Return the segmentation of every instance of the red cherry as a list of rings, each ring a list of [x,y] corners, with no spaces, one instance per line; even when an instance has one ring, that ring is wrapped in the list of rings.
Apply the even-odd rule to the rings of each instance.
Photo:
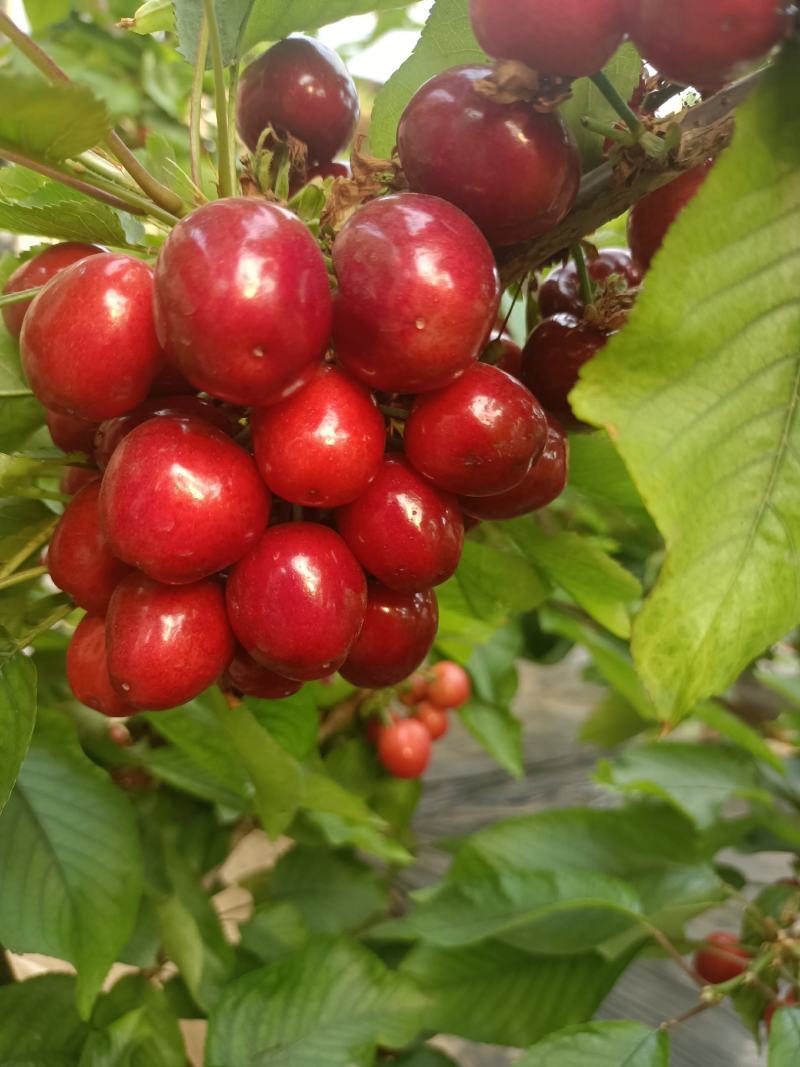
[[[73,496],[85,487],[100,479],[101,475],[99,471],[95,469],[68,466],[63,468],[59,484],[59,491],[68,496]]]
[[[69,266],[90,256],[103,252],[104,250],[94,245],[73,242],[64,242],[52,246],[37,254],[17,268],[7,281],[3,289],[5,295],[43,286],[53,277]],[[15,340],[19,339],[24,319],[33,299],[27,301],[7,306],[1,310],[6,327]]]
[[[194,698],[215,682],[230,664],[234,651],[234,643],[226,615],[222,588],[213,581],[204,581],[178,587],[162,585],[141,574],[133,573],[119,584],[110,602],[106,624],[109,673],[115,689],[133,706],[147,710],[163,710],[181,705]]]
[[[362,570],[339,534],[324,526],[303,521],[269,528],[260,541],[232,570],[227,587],[228,611],[234,631],[243,647],[261,663],[285,677],[301,681],[323,678],[337,670],[345,660],[363,623],[367,600],[366,581]]]
[[[711,933],[705,940],[712,947],[704,948],[696,953],[694,961],[695,969],[702,979],[709,984],[717,984],[728,981],[744,973],[749,963],[750,957],[742,947],[736,935],[722,931]]]
[[[339,670],[343,678],[362,688],[377,689],[395,685],[423,662],[433,644],[438,624],[438,611],[436,597],[432,590],[414,593],[399,593],[376,583],[370,583],[364,624],[345,662]]]
[[[179,395],[196,395],[197,391],[175,367],[165,363],[151,385],[150,397],[173,397]]]
[[[427,700],[434,706],[444,710],[459,708],[468,702],[471,696],[471,682],[468,673],[458,664],[451,661],[440,661],[433,665],[428,672]]]
[[[431,737],[424,725],[413,717],[399,720],[383,728],[378,739],[378,757],[385,769],[394,777],[406,779],[415,779],[421,776],[430,762],[432,747]]]
[[[764,1009],[763,1018],[768,1033],[770,1032],[773,1019],[776,1012],[780,1009],[786,1007],[793,1007],[800,1003],[796,992],[792,991],[780,999],[770,1001]]]
[[[624,35],[623,0],[507,0],[503,4],[493,0],[470,0],[470,17],[476,37],[484,50],[494,58],[519,60],[540,73],[575,78],[597,73],[605,66],[621,43]]]
[[[520,484],[505,493],[494,496],[475,498],[461,497],[460,503],[465,515],[474,520],[492,521],[507,520],[525,515],[542,508],[553,502],[563,491],[567,484],[569,451],[568,441],[563,431],[553,419],[549,419],[547,444],[541,456],[533,465]]]
[[[109,717],[122,717],[135,714],[135,710],[113,688],[109,675],[106,648],[106,634],[105,621],[102,617],[87,615],[78,625],[67,649],[66,664],[67,677],[71,690],[79,702]]]
[[[294,214],[260,198],[221,199],[195,210],[175,226],[160,252],[156,270],[155,305],[157,333],[168,358],[198,390],[243,406],[264,405],[284,398],[307,381],[327,347],[331,323],[331,301],[325,262],[312,234]]]
[[[55,529],[48,553],[48,565],[51,578],[57,587],[68,594],[81,607],[94,614],[104,614],[116,586],[131,570],[113,554],[100,527],[99,502],[101,483],[96,479],[78,492],[68,506]]]
[[[547,114],[536,112],[526,103],[500,104],[476,92],[476,85],[493,73],[489,66],[462,66],[440,73],[420,88],[404,111],[398,130],[398,153],[411,190],[438,196],[456,205],[478,225],[493,246],[522,242],[551,230],[565,217],[576,199],[581,173],[580,157],[563,122],[555,111]]]
[[[578,381],[580,370],[606,343],[609,335],[586,324],[570,314],[559,314],[540,323],[533,331],[523,351],[523,382],[543,404],[548,413],[552,413],[569,428],[574,430],[585,429],[586,425],[574,416],[568,397]]]
[[[634,259],[645,271],[649,268],[652,260],[679,214],[694,197],[707,178],[713,162],[709,162],[684,173],[674,181],[646,195],[631,210],[628,221],[628,239]]]
[[[521,383],[496,367],[477,363],[455,382],[443,389],[417,398],[405,427],[404,446],[409,460],[423,475],[448,492],[473,496],[491,495],[511,489],[520,482],[544,447],[547,434],[547,418],[537,400]]]
[[[407,706],[415,706],[426,697],[427,689],[427,681],[424,674],[420,672],[414,672],[407,680],[403,691],[400,695],[401,702]]]
[[[339,531],[362,566],[386,586],[400,592],[416,592],[441,584],[455,573],[463,546],[463,521],[456,501],[427,482],[402,458],[386,457],[373,483],[358,500],[336,512],[336,520]]]
[[[50,411],[45,411],[45,418],[53,443],[65,453],[80,452],[91,455],[97,424],[79,419],[71,415]]]
[[[522,349],[513,339],[509,334],[503,333],[494,343],[502,347],[503,354],[500,360],[496,365],[499,369],[510,375],[515,379],[520,380],[522,368]]]
[[[256,462],[262,477],[272,491],[285,500],[310,507],[337,507],[351,502],[361,495],[375,476],[381,463],[386,437],[384,420],[368,390],[334,367],[322,366],[306,387],[285,401],[253,413],[252,428]]]
[[[642,0],[631,27],[631,34],[640,53],[665,79],[702,88],[715,88],[733,79],[738,64],[757,59],[771,49],[792,27],[787,3],[776,0],[704,0],[703,4],[690,0]]]
[[[449,729],[449,719],[448,712],[427,701],[424,701],[418,705],[414,715],[425,727],[433,741],[439,740],[446,735]]]
[[[255,151],[262,132],[270,125],[277,131],[290,134],[307,145],[311,162],[327,162],[347,146],[353,137],[360,113],[358,94],[352,79],[337,53],[317,40],[305,37],[293,37],[279,41],[247,67],[242,76],[237,101],[237,127],[240,135],[251,151]]]
[[[478,358],[499,307],[500,287],[494,260],[485,239],[471,221],[454,206],[432,197],[408,193],[378,198],[360,209],[340,231],[333,248],[333,263],[339,283],[334,312],[334,347],[346,370],[373,389],[394,393],[424,392],[447,385]]]
[[[265,699],[281,699],[286,698],[300,691],[304,683],[284,678],[258,663],[239,647],[225,674],[222,687],[233,689],[244,695]]]
[[[162,361],[153,325],[153,270],[138,259],[119,254],[92,255],[56,275],[34,300],[25,319],[21,339],[22,364],[31,388],[45,407],[96,422],[127,412],[145,399]]]
[[[378,745],[384,727],[383,723],[378,715],[373,715],[368,718],[364,727],[364,733],[367,741],[374,746]]]
[[[256,542],[269,520],[270,496],[259,477],[252,458],[215,427],[197,418],[162,417],[149,420],[130,432],[118,446],[106,470],[101,491],[101,514],[104,529],[115,554],[157,580],[170,584],[189,583],[222,570],[239,560]]]
[[[573,259],[567,265],[552,272],[540,286],[538,296],[541,313],[545,318],[564,313],[580,316],[585,308],[581,297],[578,271]],[[594,259],[587,262],[589,276],[597,283],[605,283],[613,274],[618,277],[624,288],[633,289],[641,283],[642,271],[632,258],[631,253],[623,249],[605,249]]]

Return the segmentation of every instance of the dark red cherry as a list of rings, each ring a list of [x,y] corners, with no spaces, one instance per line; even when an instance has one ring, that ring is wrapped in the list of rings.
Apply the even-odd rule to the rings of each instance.
[[[94,245],[72,242],[64,242],[52,246],[37,254],[17,268],[7,281],[3,289],[3,295],[11,294],[43,286],[53,277],[69,266],[90,256],[103,252],[104,250]],[[2,315],[7,329],[15,339],[19,339],[24,319],[32,300],[2,307]]]
[[[296,215],[261,198],[222,198],[195,210],[175,226],[160,252],[156,270],[155,309],[158,335],[167,357],[198,390],[247,407],[272,403],[287,396],[309,379],[327,347],[331,324],[331,299],[325,262],[313,236]]]
[[[643,270],[648,269],[655,254],[660,249],[669,230],[678,216],[697,193],[707,178],[713,162],[708,162],[685,173],[675,180],[643,197],[631,210],[628,221],[628,238],[633,257]]]
[[[169,364],[165,364],[156,376],[152,384],[150,392],[150,397],[172,397],[180,395],[196,395],[197,391],[180,372],[177,368]]]
[[[119,584],[110,602],[106,622],[108,667],[114,689],[129,703],[143,710],[163,710],[181,705],[197,696],[216,681],[227,668],[234,654],[234,642],[226,614],[222,587],[214,581],[204,581],[178,587],[163,585],[141,574],[133,573]]]
[[[298,36],[279,41],[247,67],[242,76],[237,99],[237,127],[240,135],[251,151],[255,151],[263,131],[269,126],[280,132],[288,133],[307,145],[310,161],[320,163],[328,162],[349,144],[354,134],[360,113],[358,94],[353,81],[337,53],[317,40]]]
[[[66,453],[79,452],[91,455],[97,424],[79,419],[74,416],[46,410],[45,417],[49,432],[54,444]]]
[[[432,741],[429,732],[421,722],[414,718],[408,718],[395,721],[381,730],[378,740],[378,757],[383,766],[392,776],[404,779],[415,779],[422,775],[429,764],[432,750]]]
[[[74,695],[79,702],[109,717],[124,717],[135,713],[135,709],[122,698],[113,687],[109,676],[106,646],[106,625],[103,617],[87,615],[81,621],[72,637],[67,650],[66,663],[67,680]]]
[[[454,498],[431,485],[402,458],[386,457],[373,483],[358,500],[338,511],[336,517],[337,527],[361,565],[384,585],[399,592],[415,592],[431,588],[447,580],[456,571],[463,545],[463,523],[458,505]]]
[[[404,172],[413,191],[438,196],[456,205],[478,225],[493,246],[523,242],[551,230],[565,217],[575,201],[581,176],[580,156],[557,112],[538,113],[526,103],[500,104],[478,93],[475,85],[489,77],[493,69],[484,65],[456,67],[435,76],[418,90],[403,114],[398,131],[398,150]]]
[[[438,624],[438,611],[436,597],[432,590],[414,593],[399,593],[373,582],[368,586],[368,599],[364,625],[340,671],[345,679],[362,688],[377,689],[398,684],[423,662],[433,644]]]
[[[81,607],[94,614],[104,614],[116,585],[129,573],[130,568],[113,554],[100,526],[99,503],[101,483],[97,478],[80,490],[69,504],[55,529],[48,553],[48,565],[51,578],[57,587],[68,594]]]
[[[547,433],[546,415],[536,399],[524,385],[496,367],[478,363],[445,389],[417,398],[405,428],[404,445],[407,457],[416,468],[439,487],[451,493],[474,496],[495,494],[511,488],[520,482],[544,447]]]
[[[791,29],[790,4],[776,0],[704,0],[703,4],[690,0],[643,0],[629,30],[640,53],[664,78],[681,84],[715,88],[734,79],[737,65],[760,58]]]
[[[81,467],[68,466],[63,468],[59,484],[59,491],[68,496],[73,496],[86,486],[101,478],[100,470]]]
[[[625,29],[623,17],[624,0],[506,0],[502,4],[496,0],[470,0],[470,17],[476,37],[484,50],[494,58],[519,60],[540,73],[575,78],[597,73],[605,66],[623,40]]]
[[[229,567],[254,545],[267,524],[271,498],[259,477],[252,458],[219,429],[199,419],[166,417],[150,419],[129,433],[115,450],[104,475],[101,493],[102,524],[115,554],[157,580],[171,585],[193,582]]]
[[[552,272],[540,286],[538,296],[541,313],[546,319],[562,312],[580,316],[585,308],[581,297],[578,273],[574,260],[570,260],[566,265]],[[642,271],[632,258],[631,253],[624,249],[603,249],[596,258],[587,261],[588,272],[593,281],[600,284],[606,283],[612,276],[616,276],[621,289],[632,289],[638,287],[642,279]]]
[[[345,660],[363,624],[367,598],[365,574],[337,532],[318,524],[299,522],[269,528],[257,545],[232,570],[227,587],[228,614],[241,645],[262,664],[286,678],[302,681],[324,678],[337,670]]]
[[[607,342],[609,335],[586,324],[570,314],[559,314],[540,323],[532,333],[523,351],[523,367],[522,380],[540,401],[547,411],[555,416],[571,430],[586,429],[585,425],[573,415],[568,396],[578,381],[580,370]]]
[[[224,689],[232,689],[244,695],[264,699],[284,699],[296,693],[302,688],[303,683],[284,678],[258,663],[243,650],[239,648],[225,673],[222,684]]]
[[[505,493],[495,496],[470,498],[462,497],[460,503],[465,515],[476,520],[494,521],[512,519],[540,509],[548,505],[562,493],[567,483],[568,473],[568,442],[563,432],[553,419],[549,419],[548,438],[544,451],[525,476],[520,484]]]
[[[308,167],[304,178],[298,175],[293,175],[290,184],[290,195],[293,196],[316,178],[324,180],[331,178],[335,179],[340,178],[348,179],[352,177],[351,166],[347,163],[334,161],[315,165]]]
[[[447,734],[449,727],[449,720],[448,711],[438,707],[428,701],[422,701],[416,709],[414,715],[425,727],[434,742]]]
[[[750,954],[743,948],[736,934],[723,931],[710,933],[707,939],[708,945],[697,952],[694,959],[695,969],[702,979],[709,984],[717,984],[731,980],[743,974],[746,970],[750,960]]]
[[[344,226],[333,245],[333,261],[339,283],[334,312],[334,347],[346,370],[373,389],[393,393],[424,392],[447,385],[478,358],[498,310],[500,293],[499,279],[492,254],[482,234],[460,210],[439,199],[408,192],[376,199],[360,209]]]
[[[384,420],[370,392],[339,369],[323,364],[308,385],[284,402],[254,412],[252,418],[253,443],[259,472],[271,490],[284,500],[311,507],[337,507],[351,502],[361,495],[375,476],[382,460],[386,437]]]
[[[141,261],[122,254],[101,254],[88,257],[57,274],[35,298],[25,318],[21,339],[22,364],[32,391],[47,408],[96,422],[124,413],[145,399],[162,360],[153,324],[153,270]]]

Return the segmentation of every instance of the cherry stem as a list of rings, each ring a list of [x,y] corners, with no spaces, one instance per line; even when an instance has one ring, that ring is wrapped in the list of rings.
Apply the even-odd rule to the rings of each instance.
[[[40,577],[48,573],[48,568],[44,566],[39,566],[18,572],[0,580],[0,590],[8,588]]]
[[[53,515],[50,521],[33,537],[21,547],[17,554],[5,562],[0,569],[0,578],[4,578],[15,571],[17,567],[32,555],[35,551],[49,540],[52,531],[59,521],[59,516]]]
[[[190,102],[190,144],[191,176],[194,184],[198,189],[202,189],[201,161],[202,143],[200,129],[202,114],[202,97],[209,38],[207,21],[204,14],[201,18],[197,57],[194,72]]]
[[[581,300],[585,306],[589,306],[594,302],[595,296],[595,287],[588,270],[585,254],[581,243],[576,243],[571,249],[571,254],[576,266],[579,280]]]
[[[617,114],[625,123],[637,141],[646,131],[644,124],[622,97],[614,85],[602,71],[591,76],[591,80]]]
[[[15,655],[27,647],[38,637],[49,630],[75,610],[73,604],[62,604],[52,612],[16,642],[10,654]]]
[[[24,302],[31,299],[36,296],[43,286],[32,288],[2,295],[0,295],[0,307],[2,307]],[[8,396],[4,392],[2,396]]]
[[[677,949],[662,931],[655,927],[645,924],[648,932],[696,985],[703,985],[702,979],[686,961]]]
[[[379,409],[386,417],[402,421],[406,421],[409,416],[409,412],[405,409],[388,405],[379,405]]]
[[[709,1001],[702,1001],[681,1015],[665,1021],[660,1024],[660,1030],[667,1030],[674,1027],[718,1006],[722,1001],[711,1000]]]
[[[209,38],[215,89],[215,106],[217,121],[218,189],[221,197],[229,197],[234,195],[236,178],[235,163],[231,151],[231,141],[229,133],[228,112],[228,100],[225,82],[225,67],[223,61],[222,47],[214,0],[204,0],[204,4]]]
[[[521,293],[525,279],[523,276],[519,281],[513,297],[511,304],[498,333],[496,340],[498,340],[502,337],[506,330],[509,322]]]
[[[616,127],[592,118],[591,116],[582,116],[580,120],[582,126],[591,132],[595,133],[615,142],[630,146],[636,143],[631,133],[627,130],[621,130]]]

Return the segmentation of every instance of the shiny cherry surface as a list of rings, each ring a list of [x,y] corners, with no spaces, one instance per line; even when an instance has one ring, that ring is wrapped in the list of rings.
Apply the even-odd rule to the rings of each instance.
[[[449,729],[449,718],[447,710],[438,707],[428,701],[423,701],[416,708],[414,715],[425,727],[434,742],[446,735]]]
[[[577,194],[581,171],[579,155],[558,113],[540,114],[525,103],[500,104],[476,92],[475,85],[493,73],[489,66],[461,66],[435,76],[419,89],[405,110],[398,129],[398,150],[405,175],[412,190],[441,197],[460,208],[478,225],[492,245],[514,244],[541,235],[556,226],[571,208]]]
[[[346,371],[375,390],[404,393],[429,391],[450,383],[478,358],[498,310],[500,294],[499,279],[492,254],[482,234],[461,211],[440,199],[406,192],[377,199],[358,210],[340,232],[333,247],[333,261],[339,283],[334,312],[334,348]]]
[[[507,520],[521,516],[543,508],[560,496],[567,484],[569,452],[566,436],[554,420],[549,419],[548,437],[544,452],[533,465],[520,484],[505,493],[494,496],[470,498],[462,496],[460,503],[465,515],[473,519],[489,521]]]
[[[415,592],[431,588],[447,580],[456,570],[463,547],[463,520],[456,500],[429,483],[403,458],[386,457],[373,483],[357,501],[339,510],[336,515],[337,527],[352,551],[366,571],[390,588],[400,592]]]
[[[751,958],[735,934],[723,931],[712,932],[706,939],[710,946],[697,951],[694,960],[695,971],[709,984],[717,984],[728,981],[744,973]]]
[[[336,671],[346,658],[362,626],[367,602],[367,586],[363,571],[338,533],[324,526],[300,521],[269,528],[259,542],[232,570],[227,587],[228,614],[240,644],[261,663],[284,677],[300,681],[322,678]]]
[[[399,719],[380,730],[377,747],[379,760],[387,771],[394,777],[406,779],[419,778],[425,771],[430,761],[432,750],[432,741],[429,732],[421,722],[414,718]]]
[[[198,390],[243,406],[263,405],[282,399],[308,380],[327,347],[331,323],[331,301],[326,266],[312,234],[292,212],[258,198],[221,199],[195,210],[174,227],[160,252],[156,269],[155,308],[158,336],[168,358]]]
[[[47,408],[96,422],[127,412],[145,399],[162,361],[153,323],[153,270],[141,261],[122,254],[101,254],[88,257],[57,274],[35,298],[25,318],[21,339],[22,364],[32,391]]]
[[[73,416],[56,412],[46,411],[45,416],[47,426],[54,444],[64,452],[81,452],[91,456],[93,448],[94,437],[98,424],[78,419]]]
[[[546,416],[538,401],[524,385],[496,367],[477,363],[455,382],[442,390],[419,397],[415,402],[405,428],[404,445],[407,457],[415,468],[441,488],[451,493],[475,496],[495,494],[511,488],[520,482],[545,445],[547,430]]]
[[[130,432],[118,446],[106,470],[101,489],[101,512],[103,527],[115,554],[155,579],[170,584],[189,583],[222,570],[241,558],[257,541],[269,518],[270,498],[250,456],[219,429],[196,418],[164,417],[149,420]]]
[[[255,151],[261,134],[270,125],[277,131],[290,134],[307,145],[310,161],[325,164],[347,146],[353,137],[360,113],[358,94],[354,83],[338,54],[318,40],[298,36],[279,41],[249,65],[242,75],[237,102],[237,127],[240,135],[251,151]]]
[[[398,684],[422,663],[432,646],[438,625],[438,611],[436,597],[432,590],[414,593],[399,593],[374,582],[368,586],[368,599],[364,625],[340,671],[345,679],[362,688],[377,689]]]
[[[130,567],[113,554],[101,528],[99,511],[100,481],[96,479],[80,490],[67,507],[54,532],[48,552],[48,564],[50,576],[57,587],[68,594],[81,607],[94,614],[104,614],[116,585],[130,572]]]
[[[223,590],[215,581],[204,581],[178,587],[163,585],[141,574],[133,573],[120,583],[112,597],[106,620],[106,634],[109,672],[115,689],[127,702],[142,710],[163,710],[181,705],[197,696],[216,681],[227,668],[234,654],[234,641],[226,615]]]
[[[585,425],[573,415],[568,396],[578,382],[580,370],[607,342],[608,334],[595,329],[569,314],[559,314],[540,323],[532,333],[523,351],[523,367],[522,380],[549,413],[554,415],[571,430],[585,429]]]
[[[3,289],[4,295],[44,286],[53,277],[66,268],[90,256],[105,251],[94,245],[75,242],[64,242],[53,245],[34,256],[17,268],[7,281]],[[7,329],[15,339],[19,339],[26,314],[33,299],[16,304],[12,304],[2,308],[2,315]]]
[[[707,163],[688,171],[672,182],[650,193],[637,202],[629,214],[628,225],[628,238],[633,257],[643,270],[647,270],[675,220],[703,185],[713,164]]]
[[[81,467],[68,466],[63,468],[59,484],[60,492],[69,496],[73,496],[86,486],[101,478],[100,470]]]
[[[129,705],[113,687],[109,674],[106,647],[106,630],[105,619],[100,616],[86,615],[75,630],[67,650],[66,661],[67,680],[74,695],[79,702],[109,717],[122,717],[134,714],[136,709]]]
[[[306,506],[331,508],[350,503],[361,495],[375,476],[382,461],[386,437],[385,422],[369,390],[337,368],[323,364],[308,385],[285,401],[254,412],[251,421],[256,462],[261,476],[272,491],[284,500]]]
[[[298,692],[304,683],[284,678],[257,662],[242,649],[238,648],[223,678],[223,687],[234,690],[243,695],[264,699],[284,699]]]
[[[470,700],[472,690],[470,677],[466,670],[458,664],[452,661],[441,661],[434,664],[427,673],[427,701],[436,707],[443,709],[451,709],[460,708]]]
[[[579,275],[573,259],[566,265],[552,272],[540,286],[538,296],[541,315],[546,318],[561,313],[580,315],[585,306],[581,297]],[[642,281],[642,270],[634,261],[630,252],[625,249],[604,249],[593,259],[587,261],[588,272],[594,282],[601,284],[608,282],[612,276],[616,276],[621,289],[635,289]]]
[[[470,0],[470,18],[478,41],[488,54],[499,59],[517,59],[540,73],[559,76],[580,77],[595,74],[603,68],[621,43],[624,35],[623,0],[477,0]]]

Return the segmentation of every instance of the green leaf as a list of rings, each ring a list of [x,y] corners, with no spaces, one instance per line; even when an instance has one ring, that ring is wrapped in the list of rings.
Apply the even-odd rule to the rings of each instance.
[[[70,14],[72,7],[72,0],[24,0],[25,12],[29,21],[31,30],[34,35],[51,26],[66,19]]]
[[[637,1022],[611,1021],[572,1027],[545,1039],[539,1043],[518,1061],[518,1067],[669,1067],[669,1037],[666,1031],[653,1030]]]
[[[38,76],[0,73],[0,97],[5,102],[0,118],[0,143],[7,148],[38,158],[59,161],[75,156],[93,147],[103,140],[110,127],[108,115],[104,104],[95,98],[91,90],[85,86],[75,83],[53,85]]]
[[[76,1007],[76,985],[74,976],[62,974],[48,974],[0,987],[0,1064],[7,1067],[21,1063],[25,1067],[28,1060],[43,1067],[74,1067],[89,1031],[88,1024],[80,1019]]]
[[[146,0],[134,13],[130,20],[126,21],[125,28],[137,34],[144,35],[160,32],[172,32],[175,27],[175,15],[172,0]]]
[[[150,714],[146,717],[152,727],[164,738],[186,755],[202,774],[235,796],[244,797],[248,796],[248,780],[230,740],[213,709],[201,698],[177,709]]]
[[[569,485],[589,498],[643,514],[645,509],[640,496],[623,462],[608,435],[604,431],[591,434],[577,434],[570,437]]]
[[[37,696],[37,680],[36,669],[31,659],[21,653],[0,665],[0,813],[6,804],[16,781],[31,740],[36,716]]]
[[[610,126],[619,120],[615,111],[589,78],[582,78],[573,83],[571,96],[559,109],[562,117],[569,127],[580,149],[584,172],[603,163],[603,136],[586,130],[581,124],[581,117],[587,116]],[[629,100],[638,86],[642,68],[641,60],[633,45],[627,42],[617,52],[604,69],[606,75],[625,100]]]
[[[310,932],[300,911],[292,904],[280,902],[279,903],[258,905],[249,921],[240,926],[241,946],[264,963],[272,963],[295,953],[306,945],[310,937]]]
[[[438,1050],[425,1046],[409,1053],[408,1055],[402,1056],[395,1061],[396,1067],[458,1067],[453,1060]]]
[[[704,701],[692,711],[692,716],[752,756],[767,763],[782,775],[786,773],[785,765],[760,733],[738,716],[729,711],[716,701]]]
[[[58,519],[42,502],[35,500],[13,499],[0,499],[0,578],[6,577],[20,566],[35,552],[45,544]]]
[[[363,1067],[372,1062],[374,1046],[401,1047],[413,1039],[419,1028],[419,1014],[425,1002],[406,979],[387,970],[381,962],[359,944],[341,939],[319,937],[300,953],[243,977],[232,984],[210,1018],[207,1045],[207,1062],[215,1067],[235,1067],[246,1062],[254,1067]]]
[[[319,715],[312,695],[304,689],[300,692],[284,700],[259,700],[247,698],[245,703],[261,726],[295,759],[303,760],[316,750]]]
[[[73,962],[78,972],[78,1004],[81,1015],[87,1016],[108,970],[133,929],[141,893],[142,861],[134,816],[128,800],[103,771],[85,757],[68,722],[54,713],[40,714],[39,725],[15,789],[0,819],[0,867],[3,871],[3,892],[0,896],[0,941],[15,952],[39,952]]]
[[[84,1048],[79,1067],[170,1067],[186,1062],[186,1051],[178,1022],[163,992],[141,975],[129,975],[119,980],[110,992],[99,1001],[93,1014],[92,1024],[101,1030],[91,1035]]]
[[[0,199],[0,228],[16,234],[52,237],[68,241],[80,241],[122,248],[142,246],[144,231],[140,222],[130,215],[116,211],[111,207],[55,182],[49,182],[23,204]]]
[[[582,743],[595,744],[605,748],[613,748],[647,730],[653,724],[642,717],[628,701],[618,693],[611,691],[606,694],[583,723],[577,737]]]
[[[234,62],[240,55],[240,40],[254,0],[214,0],[222,51],[222,63],[227,66]],[[189,63],[194,64],[197,58],[201,24],[204,17],[204,5],[202,0],[173,0],[179,44],[179,51]],[[210,56],[206,63],[210,66]]]
[[[473,684],[473,698],[458,712],[462,721],[476,739],[497,762],[514,777],[521,778],[523,774],[522,724],[509,707],[518,688],[516,661],[521,649],[521,634],[517,627],[509,627],[495,632],[488,641],[475,648],[467,664]]]
[[[800,1008],[792,1007],[784,1007],[778,1009],[773,1017],[770,1030],[768,1053],[768,1067],[793,1067],[800,1058]]]
[[[572,400],[581,418],[608,427],[668,546],[668,556],[657,585],[634,624],[633,651],[638,668],[662,715],[680,717],[701,698],[723,691],[758,654],[800,621],[798,456],[800,375],[800,302],[792,264],[800,254],[800,229],[794,222],[800,209],[800,115],[792,102],[800,91],[798,50],[791,45],[738,114],[733,145],[720,159],[699,195],[679,217],[649,273],[646,288],[626,328],[584,370]]]
[[[300,31],[309,31],[350,16],[404,6],[403,0],[256,0],[246,32],[245,44],[247,48],[263,41],[274,41]]]

